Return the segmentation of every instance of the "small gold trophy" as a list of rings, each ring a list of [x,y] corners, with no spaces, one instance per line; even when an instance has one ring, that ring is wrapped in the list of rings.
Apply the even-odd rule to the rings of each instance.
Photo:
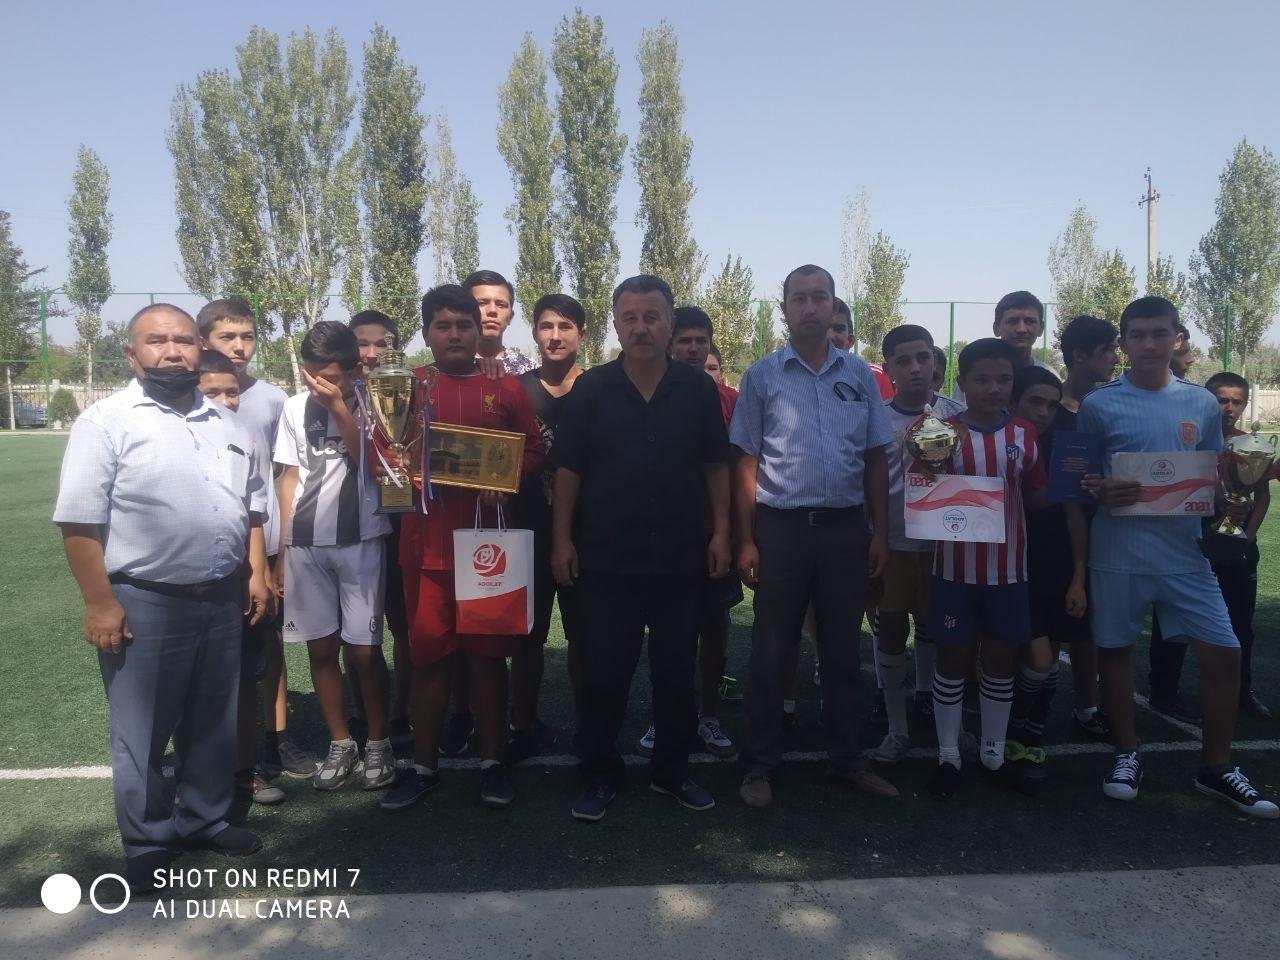
[[[958,431],[934,415],[931,405],[925,405],[923,420],[908,432],[905,439],[907,450],[925,466],[930,472],[935,474],[947,472],[953,451],[958,440]]]
[[[398,351],[386,351],[378,366],[366,378],[371,414],[390,445],[389,470],[379,479],[380,491],[378,514],[387,514],[412,512],[414,508],[412,483],[404,465],[405,447],[416,424],[415,398],[417,394],[415,374],[406,366],[404,354]]]
[[[1276,437],[1272,435],[1270,443],[1258,436],[1259,421],[1253,420],[1250,434],[1234,437],[1227,441],[1223,465],[1223,477],[1228,490],[1226,501],[1238,506],[1249,504],[1252,489],[1263,480],[1276,458]],[[1213,529],[1218,534],[1228,537],[1243,539],[1247,536],[1243,527],[1229,516],[1225,516]]]

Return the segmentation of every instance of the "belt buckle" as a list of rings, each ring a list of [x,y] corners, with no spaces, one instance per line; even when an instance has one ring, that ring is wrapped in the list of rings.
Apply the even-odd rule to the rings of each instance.
[[[819,525],[819,511],[815,510],[809,510],[806,515],[808,526],[815,527]]]

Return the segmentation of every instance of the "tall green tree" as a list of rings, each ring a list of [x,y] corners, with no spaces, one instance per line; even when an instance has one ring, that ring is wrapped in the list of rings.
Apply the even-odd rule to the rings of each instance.
[[[1221,177],[1214,224],[1201,240],[1190,264],[1195,322],[1211,341],[1213,354],[1223,358],[1225,343],[1224,332],[1230,324],[1230,357],[1245,358],[1256,349],[1276,313],[1280,283],[1280,165],[1269,151],[1241,140]]]
[[[870,231],[869,200],[866,188],[861,188],[853,199],[846,199],[841,212],[841,246],[840,267],[843,296],[851,306],[859,308],[866,295],[866,277],[871,236]]]
[[[436,135],[431,150],[431,164],[427,183],[428,197],[426,228],[434,265],[434,281],[436,285],[454,282],[460,279],[454,271],[451,255],[450,234],[454,224],[458,173],[450,126],[446,113],[440,112],[436,119]]]
[[[396,320],[403,335],[417,327],[419,288],[416,262],[424,241],[424,209],[426,198],[424,126],[426,121],[418,106],[425,91],[414,66],[404,61],[396,41],[383,26],[377,24],[364,48],[360,106],[359,167],[365,224],[363,257],[348,257],[348,274],[356,281],[354,292],[349,281],[346,298],[353,307],[360,306],[379,310]],[[362,295],[364,273],[368,278],[368,296]]]
[[[94,374],[94,352],[102,334],[101,310],[111,292],[111,280],[107,250],[112,234],[112,217],[108,208],[110,184],[108,171],[98,156],[85,145],[80,145],[69,204],[70,230],[68,249],[69,270],[64,290],[74,309],[79,345],[84,353],[88,388],[92,396]]]
[[[1154,269],[1148,269],[1145,295],[1163,297],[1173,303],[1181,313],[1187,310],[1191,302],[1191,291],[1185,274],[1176,270],[1172,256],[1158,257]]]
[[[681,88],[677,38],[674,29],[666,22],[642,33],[637,56],[643,80],[639,97],[640,133],[633,150],[633,166],[641,190],[635,224],[643,230],[639,270],[662,277],[670,284],[678,304],[695,298],[706,261],[691,233],[689,206],[695,191],[689,172],[693,142],[683,129],[685,103]]]
[[[618,67],[612,50],[606,44],[602,19],[586,16],[580,8],[560,22],[553,39],[551,62],[559,87],[556,109],[560,137],[558,226],[560,247],[578,299],[583,303],[588,319],[583,348],[584,359],[591,365],[602,360],[611,296],[619,265],[619,250],[615,234],[616,198],[628,138],[618,131],[619,114],[614,101]]]
[[[555,150],[553,138],[553,120],[547,94],[547,66],[531,34],[526,34],[499,91],[498,147],[510,171],[515,193],[515,202],[506,209],[505,216],[516,238],[515,286],[525,319],[532,323],[533,307],[539,297],[560,290],[561,271],[556,253],[553,223]]]
[[[10,428],[16,430],[17,423],[12,379],[37,355],[38,322],[38,299],[40,292],[31,281],[44,270],[31,268],[26,262],[22,251],[12,238],[10,213],[0,210],[0,362],[5,368],[5,400]]]
[[[1097,282],[1089,295],[1093,305],[1088,312],[1108,321],[1118,328],[1121,315],[1125,307],[1137,297],[1136,273],[1128,264],[1120,250],[1117,249],[1101,257]]]
[[[453,198],[453,218],[449,240],[449,251],[452,270],[455,277],[462,279],[480,268],[478,215],[480,204],[474,193],[470,179],[461,173],[456,179]]]
[[[774,303],[768,300],[759,300],[756,305],[753,340],[753,351],[754,359],[758,360],[778,348],[779,341],[774,324]]]
[[[168,142],[174,159],[179,248],[188,285],[206,297],[232,292],[254,299],[267,334],[279,318],[297,389],[301,388],[295,337],[324,316],[326,294],[345,257],[360,250],[355,209],[359,187],[358,152],[347,136],[356,101],[350,90],[351,70],[343,40],[332,30],[322,39],[309,29],[289,37],[283,51],[277,35],[255,27],[236,51],[235,72],[212,70],[200,74],[192,87],[181,86],[175,98]]]
[[[1048,257],[1048,265],[1055,303],[1055,342],[1060,341],[1061,331],[1074,316],[1091,313],[1094,308],[1094,293],[1098,286],[1103,259],[1096,245],[1097,221],[1081,203],[1072,211],[1065,229],[1052,243]]]
[[[708,285],[703,301],[706,311],[713,321],[715,342],[721,352],[724,367],[737,379],[754,360],[755,318],[752,303],[754,284],[751,268],[743,263],[740,257],[727,255],[724,264]]]
[[[895,246],[884,231],[878,231],[871,240],[868,249],[865,296],[862,303],[857,325],[858,339],[870,351],[877,352],[885,333],[902,322],[900,306],[906,270],[910,261],[909,254]]]

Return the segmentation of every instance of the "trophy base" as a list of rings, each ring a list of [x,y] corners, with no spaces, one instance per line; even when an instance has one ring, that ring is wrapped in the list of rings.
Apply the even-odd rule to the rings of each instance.
[[[413,485],[406,479],[401,486],[388,482],[380,484],[379,497],[379,505],[375,512],[379,515],[410,513],[414,512],[414,507]]]

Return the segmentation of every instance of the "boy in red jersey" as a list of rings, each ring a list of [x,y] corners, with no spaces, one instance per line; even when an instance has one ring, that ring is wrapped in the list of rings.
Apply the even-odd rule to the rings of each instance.
[[[400,555],[409,624],[409,651],[414,673],[410,693],[415,764],[403,772],[380,805],[390,813],[408,808],[438,784],[437,756],[455,658],[464,655],[469,668],[471,705],[479,735],[482,772],[480,798],[484,806],[505,807],[514,799],[514,785],[502,762],[506,741],[506,658],[520,652],[522,637],[460,635],[456,632],[453,569],[453,531],[473,526],[478,497],[483,507],[506,503],[506,496],[437,484],[432,491],[427,514],[402,514]],[[526,436],[521,475],[531,475],[541,469],[545,455],[528,396],[514,376],[492,381],[480,374],[476,360],[480,326],[480,308],[469,292],[456,285],[443,285],[428,292],[422,302],[425,339],[436,363],[418,370],[432,422],[520,432]]]
[[[928,631],[937,644],[934,683],[934,716],[939,746],[939,763],[927,785],[932,794],[943,799],[953,794],[962,784],[958,739],[961,726],[964,682],[981,629],[981,763],[993,773],[1004,765],[1005,740],[1020,649],[1032,638],[1026,568],[1027,532],[1023,498],[1033,509],[1044,503],[1045,469],[1032,424],[1008,414],[1017,357],[1012,346],[1004,341],[988,337],[971,343],[959,354],[959,382],[969,406],[962,414],[946,420],[960,431],[949,467],[952,474],[1004,479],[1005,543],[937,542]]]

